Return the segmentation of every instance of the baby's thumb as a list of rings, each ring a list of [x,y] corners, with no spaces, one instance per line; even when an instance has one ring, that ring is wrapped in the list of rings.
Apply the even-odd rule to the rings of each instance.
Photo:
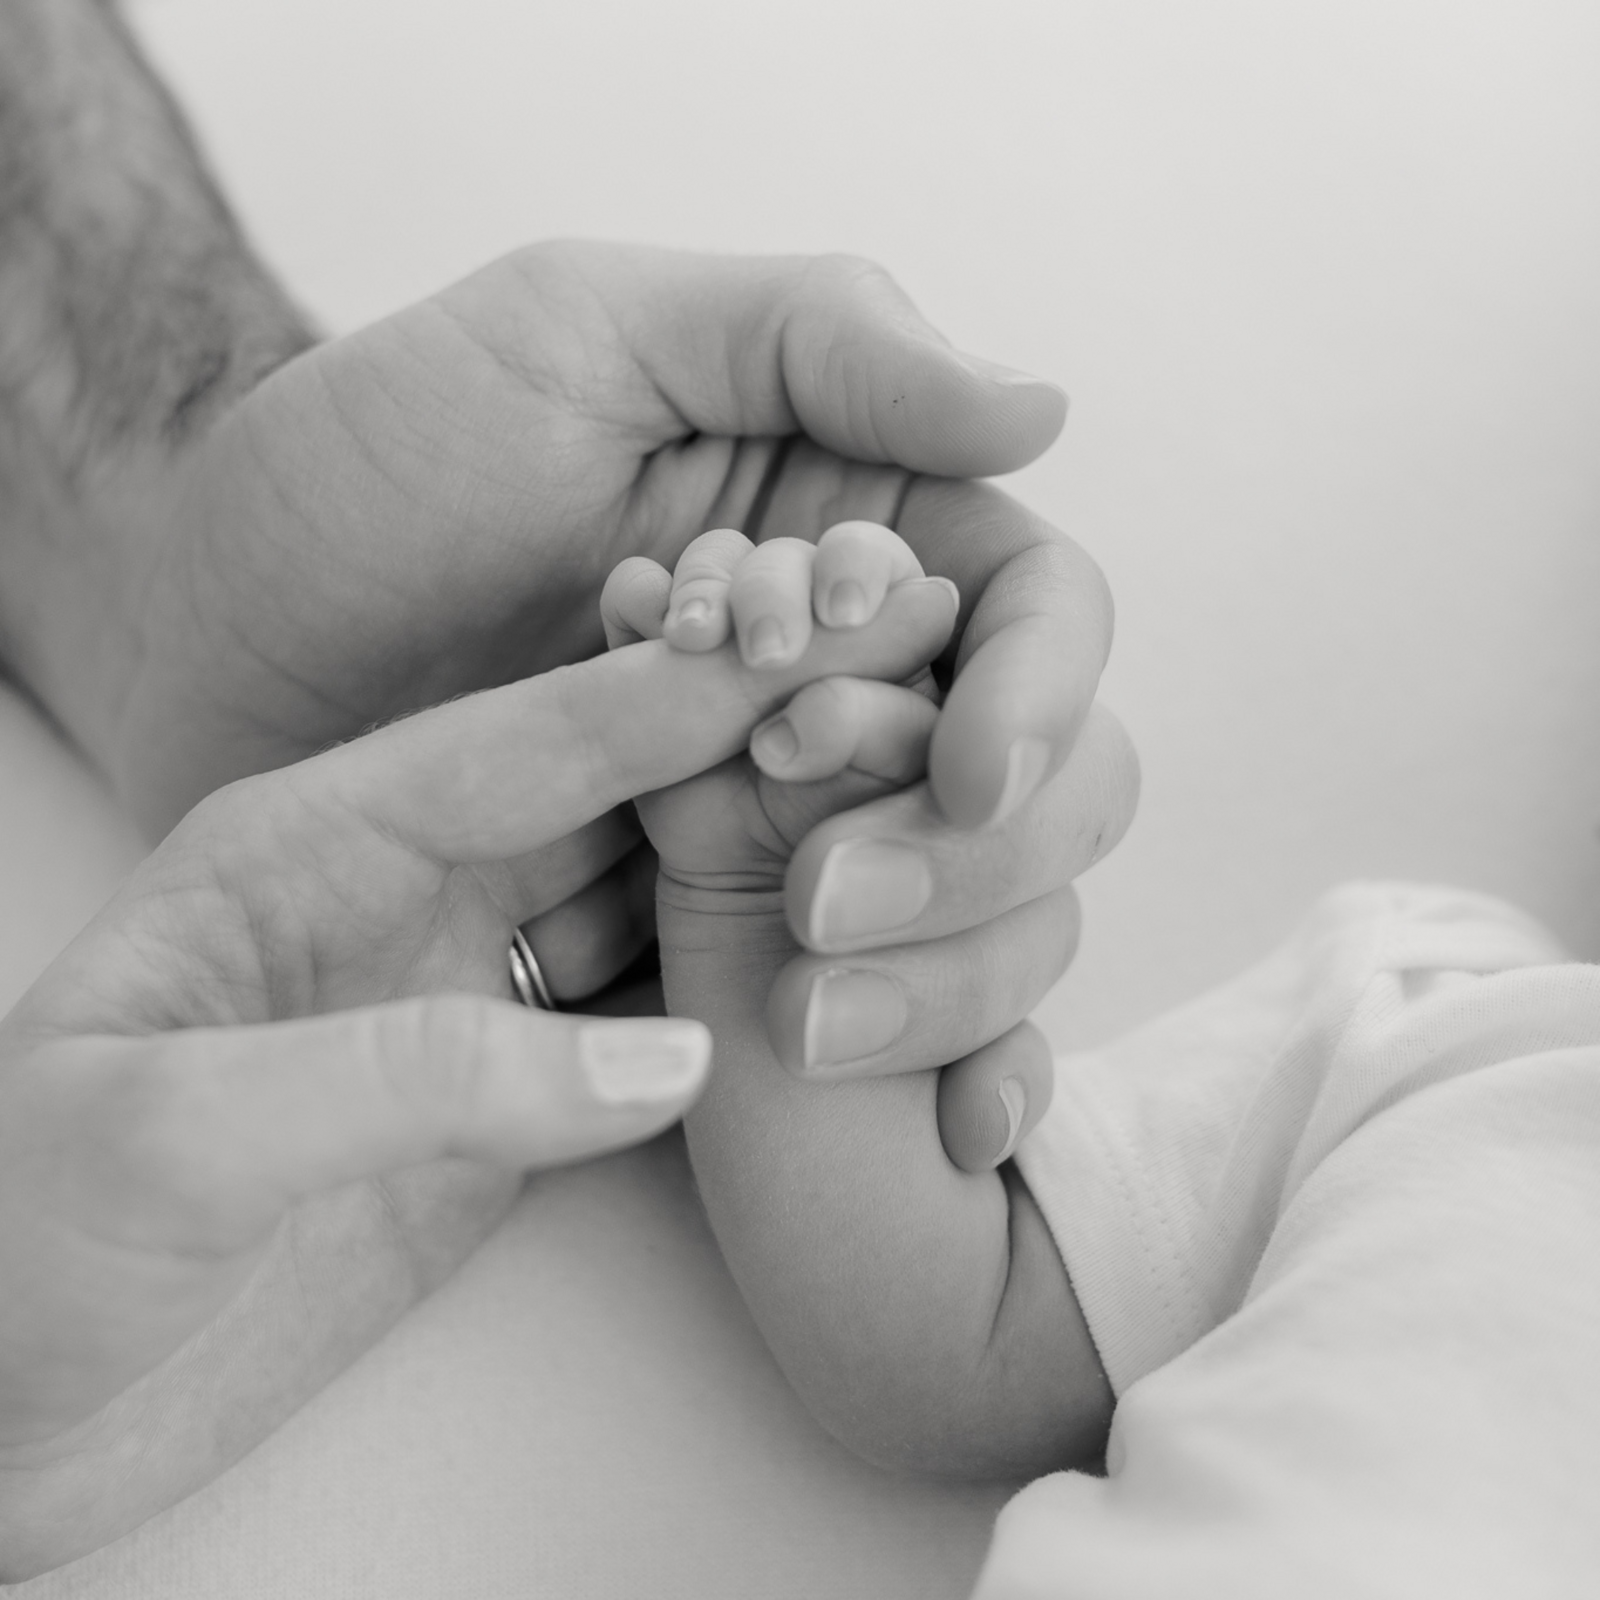
[[[164,1219],[170,1243],[213,1249],[240,1248],[304,1195],[448,1156],[485,1160],[521,1170],[567,1163],[644,1140],[676,1120],[704,1084],[712,1053],[709,1032],[697,1021],[667,1018],[593,1018],[528,1011],[503,1001],[452,994],[262,1026],[191,1030],[144,1039],[78,1039],[49,1049],[56,1095],[77,1171],[64,1176],[81,1201],[91,1191],[108,1214]]]

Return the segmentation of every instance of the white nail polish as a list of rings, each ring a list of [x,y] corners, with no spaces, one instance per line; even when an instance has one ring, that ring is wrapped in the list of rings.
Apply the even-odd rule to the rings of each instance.
[[[1005,781],[991,821],[997,824],[1015,812],[1033,796],[1043,779],[1051,754],[1051,747],[1045,740],[1032,736],[1021,736],[1013,742],[1008,753]]]
[[[996,1166],[1011,1157],[1019,1138],[1026,1109],[1026,1091],[1021,1079],[1014,1076],[1009,1076],[1001,1080],[997,1092],[1007,1117],[1007,1137],[995,1161]]]
[[[678,1018],[626,1018],[591,1021],[581,1026],[577,1035],[577,1052],[584,1075],[595,1100],[614,1106],[667,1104],[684,1100],[707,1075],[711,1057],[711,1036],[702,1023]]]
[[[824,859],[813,895],[809,921],[810,945],[823,950],[835,944],[880,935],[908,925],[923,912],[933,897],[934,881],[928,865],[918,850],[889,839],[845,840],[832,846]]]

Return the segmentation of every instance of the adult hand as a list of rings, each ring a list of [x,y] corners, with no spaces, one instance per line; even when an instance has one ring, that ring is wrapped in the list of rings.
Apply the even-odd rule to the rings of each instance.
[[[280,772],[231,785],[198,806],[0,1027],[0,1581],[27,1575],[94,1548],[218,1474],[353,1357],[469,1251],[511,1197],[519,1173],[646,1138],[677,1118],[699,1089],[711,1055],[707,1030],[683,1018],[598,1019],[523,1010],[509,1001],[508,941],[540,886],[514,867],[633,793],[673,785],[737,754],[757,722],[820,672],[900,677],[928,658],[952,624],[948,591],[929,584],[899,590],[874,629],[821,639],[798,665],[779,673],[647,644],[424,713]]]
[[[859,261],[735,259],[596,245],[555,245],[524,250],[401,315],[290,361],[180,454],[162,482],[144,579],[128,583],[137,649],[101,753],[148,820],[162,826],[205,790],[240,773],[280,764],[405,710],[591,654],[602,645],[596,597],[619,557],[645,553],[669,567],[689,539],[715,524],[813,538],[838,519],[861,516],[897,526],[931,571],[955,578],[967,602],[964,633],[922,809],[885,803],[831,823],[828,841],[906,834],[931,871],[928,904],[900,924],[872,926],[882,875],[860,848],[807,879],[805,849],[796,868],[795,927],[828,964],[797,967],[773,1012],[779,1049],[794,1060],[804,990],[833,1065],[903,1071],[1003,1035],[1066,965],[1077,929],[1069,879],[1122,833],[1137,784],[1124,741],[1099,722],[1069,765],[1110,639],[1111,605],[1098,571],[1070,540],[994,490],[951,480],[1015,469],[1051,443],[1065,415],[1060,391],[953,351],[880,271]],[[560,997],[588,994],[623,967],[649,935],[648,905],[622,823],[609,824],[567,854],[585,894],[547,896],[529,933]],[[893,986],[883,1003],[835,1015],[841,985],[816,987],[839,950],[877,952],[847,965]],[[910,1022],[892,1043],[883,1018],[900,1004]]]

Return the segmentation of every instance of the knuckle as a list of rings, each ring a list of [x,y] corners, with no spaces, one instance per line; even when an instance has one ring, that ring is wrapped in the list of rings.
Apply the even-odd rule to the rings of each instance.
[[[809,279],[809,287],[828,298],[851,298],[863,293],[875,294],[887,289],[898,289],[892,275],[875,260],[847,252],[828,252],[810,259],[804,281]]]
[[[482,1086],[489,1049],[489,1008],[474,996],[436,996],[371,1012],[373,1063],[395,1101],[430,1120],[450,1122],[476,1103]]]

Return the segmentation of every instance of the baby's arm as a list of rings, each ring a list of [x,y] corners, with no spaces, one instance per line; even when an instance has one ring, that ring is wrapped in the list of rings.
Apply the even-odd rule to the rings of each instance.
[[[846,769],[820,782],[776,783],[745,757],[640,802],[640,813],[662,859],[658,912],[668,1010],[708,1022],[717,1041],[714,1079],[687,1123],[691,1153],[711,1223],[753,1314],[791,1381],[828,1429],[866,1457],[894,1466],[969,1476],[1022,1477],[1096,1456],[1110,1412],[1109,1390],[1049,1230],[1013,1166],[978,1176],[956,1170],[940,1145],[935,1108],[937,1074],[817,1085],[787,1073],[769,1048],[764,997],[796,948],[783,912],[783,877],[792,846],[822,817],[920,778],[933,714],[929,701],[893,686],[836,679],[801,691],[777,735],[769,724],[753,741],[767,768],[816,776],[816,747],[832,744],[822,770]],[[782,670],[791,656],[773,649],[759,613],[778,612],[791,655],[828,613],[826,595],[853,558],[870,569],[845,620],[869,632],[878,600],[911,555],[882,530],[851,554],[849,539],[825,537],[819,554],[795,541],[774,541],[757,549],[724,531],[690,546],[673,589],[660,569],[620,568],[607,622],[616,638],[662,631],[678,648],[717,649],[732,629],[746,651]],[[1044,1042],[1026,1026],[994,1044],[1024,1076],[1037,1071]],[[812,616],[813,558],[826,572]]]

